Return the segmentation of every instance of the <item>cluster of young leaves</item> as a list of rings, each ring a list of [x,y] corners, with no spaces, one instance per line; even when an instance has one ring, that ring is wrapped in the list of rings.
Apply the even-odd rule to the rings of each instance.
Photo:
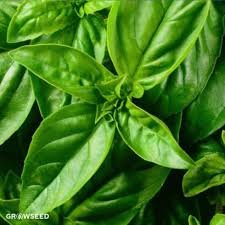
[[[204,0],[166,0],[56,0],[0,0],[0,196],[0,223],[14,225],[74,225],[179,225],[183,224],[196,225],[202,224],[219,225],[225,224],[224,208],[225,204],[225,117],[225,48],[223,44],[225,5],[224,1]],[[31,220],[7,219],[6,213],[50,213],[50,220]]]

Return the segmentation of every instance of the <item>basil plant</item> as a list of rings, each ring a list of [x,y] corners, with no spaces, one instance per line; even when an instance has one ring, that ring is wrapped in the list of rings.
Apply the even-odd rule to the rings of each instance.
[[[0,197],[0,224],[21,225],[76,225],[197,225],[201,224],[220,225],[225,224],[224,206],[225,202],[225,134],[223,130],[225,126],[225,50],[223,46],[225,3],[221,1],[205,0],[71,0],[0,0]],[[48,219],[23,217],[23,215],[48,215]],[[167,202],[171,207],[166,209]]]

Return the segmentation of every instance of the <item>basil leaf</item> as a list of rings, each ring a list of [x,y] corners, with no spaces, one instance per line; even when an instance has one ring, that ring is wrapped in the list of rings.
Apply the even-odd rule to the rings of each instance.
[[[95,174],[85,185],[76,195],[62,206],[62,211],[65,217],[67,217],[71,211],[72,211],[83,202],[83,201],[91,196],[97,190],[104,184],[108,182],[111,179],[117,174],[123,172],[128,172],[135,171],[140,168],[149,167],[149,163],[145,162],[138,157],[132,152],[122,140],[116,132],[112,146],[111,150],[108,155],[104,162],[103,162],[101,166]],[[130,163],[132,160],[132,164]]]
[[[171,76],[162,83],[151,90],[147,91],[142,101],[150,112],[164,118],[176,113],[180,112],[191,103],[204,88],[214,68],[216,60],[219,55],[221,50],[223,33],[224,22],[223,15],[214,7],[219,3],[215,2],[211,4],[211,5],[208,17],[204,26],[195,44],[184,61],[174,72]]]
[[[150,1],[140,0],[129,1],[125,0],[114,3],[108,21],[108,44],[109,52],[115,67],[119,75],[128,75],[133,79],[138,80],[146,89],[150,89],[161,82],[171,74],[183,61],[195,43],[204,25],[208,15],[211,4],[211,1],[201,0],[192,1],[188,0],[176,1],[171,0],[165,1],[154,0]]]
[[[70,103],[71,101],[71,96],[66,93],[58,89],[53,86],[42,80],[36,76],[30,73],[33,88],[35,95],[42,117],[46,117],[52,113],[56,112],[57,110]],[[32,44],[46,44],[53,43],[57,44],[68,45],[68,46],[72,45],[74,39],[74,35],[76,24],[74,24],[62,30],[60,30],[50,35],[44,35],[32,41]]]
[[[38,45],[22,47],[10,52],[10,56],[16,61],[23,65],[29,70],[36,75],[47,82],[64,91],[75,96],[79,97],[84,100],[91,103],[98,103],[104,100],[95,86],[98,83],[102,81],[112,79],[114,76],[103,66],[99,64],[93,59],[87,55],[81,52],[70,47],[59,45],[46,45],[42,45]]]
[[[89,0],[84,4],[83,9],[86,14],[93,14],[98,11],[103,10],[103,9],[111,7],[114,1],[112,0]]]
[[[21,1],[22,0],[10,0],[4,1],[6,0],[0,0],[0,37],[0,49],[6,50],[7,49],[12,48],[16,46],[15,44],[11,44],[7,43],[7,31],[9,23],[15,12],[17,7]]]
[[[104,57],[106,44],[106,33],[105,26],[103,23],[102,18],[95,16],[89,16],[78,20],[77,22],[70,26],[62,30],[56,32],[48,36],[42,36],[36,40],[32,41],[32,44],[44,44],[53,43],[66,45],[75,47],[80,50],[87,53],[91,56],[95,57],[98,62],[101,63]],[[71,96],[59,90],[53,86],[46,83],[46,82],[35,76],[31,76],[34,91],[42,116],[45,117],[58,110],[63,106],[71,103]]]
[[[225,49],[223,49],[223,53],[217,63],[214,71],[208,83],[204,90],[193,103],[189,106],[184,114],[184,120],[182,133],[185,135],[184,139],[190,143],[194,143],[205,138],[220,128],[225,124],[225,96],[220,94],[224,92],[225,86],[225,78],[224,74],[225,68],[224,57],[225,53]]]
[[[8,30],[8,42],[18,42],[22,41],[29,40],[36,38],[43,34],[50,34],[67,26],[71,24],[75,17],[71,1],[57,0],[58,1],[46,0],[41,1],[37,0],[25,0],[20,5],[17,10],[10,23]]]
[[[150,169],[134,172],[123,173],[110,181],[95,193],[91,197],[86,200],[71,213],[68,218],[78,224],[89,225],[96,224],[96,225],[100,224],[115,225],[113,224],[122,225],[127,225],[137,213],[138,209],[155,196],[155,195],[161,188],[167,177],[169,173],[169,170],[162,167],[156,166]]]
[[[190,215],[188,219],[188,221],[189,225],[201,225],[197,218],[193,216]]]
[[[195,166],[194,166],[184,175],[183,180],[183,184],[182,182],[184,194],[186,197],[190,197],[198,194],[201,193],[210,188],[221,185],[225,183],[225,158],[224,154],[216,153],[208,155],[207,155],[198,161],[197,161]]]
[[[0,156],[1,159],[3,155],[6,156],[6,161],[6,163],[4,159],[5,168],[8,168],[8,170],[12,170],[17,174],[21,175],[21,171],[24,161],[26,155],[33,135],[35,131],[39,125],[41,121],[41,117],[38,108],[36,104],[34,104],[26,119],[20,128],[12,135],[10,139],[6,141],[3,145],[1,145],[2,156]],[[10,163],[8,162],[7,161],[10,161]]]
[[[4,198],[5,200],[18,199],[20,197],[21,185],[21,181],[20,177],[17,176],[14,172],[10,171],[9,171],[5,178],[4,183]]]
[[[55,44],[66,45],[71,46],[84,52],[93,57],[100,63],[102,63],[105,54],[106,42],[106,31],[104,22],[103,18],[99,15],[90,15],[82,18],[77,18],[72,25],[56,32],[50,35],[44,35],[32,41],[32,44],[50,44],[48,43]]]
[[[107,155],[111,145],[112,139],[114,135],[114,126],[102,119],[96,127],[95,122],[95,116],[96,110],[93,105],[79,103],[73,105],[67,106],[45,119],[37,130],[32,140],[26,160],[22,177],[23,184],[21,196],[21,210],[26,212],[45,213],[64,203],[80,190],[85,183],[92,177],[104,160]]]
[[[5,74],[9,68],[12,64],[13,63],[11,58],[9,57],[8,52],[3,52],[5,53],[0,53],[0,84],[3,78],[4,78]]]
[[[199,160],[204,157],[211,154],[216,153],[224,153],[224,149],[216,139],[212,137],[206,138],[203,142],[199,143],[198,144],[194,150],[193,157],[195,160]]]
[[[156,225],[156,218],[155,220],[156,215],[153,213],[155,213],[152,208],[151,206],[152,204],[151,205],[151,201],[150,199],[150,204],[147,204],[141,208],[139,212],[129,224],[130,225]]]
[[[223,225],[225,222],[225,214],[216,214],[212,219],[210,222],[210,225]]]
[[[182,111],[181,113],[175,114],[171,116],[165,121],[176,140],[178,143],[179,141],[180,132],[182,121],[182,115],[183,117]]]
[[[97,62],[102,63],[105,54],[106,40],[106,32],[105,25],[103,20],[104,19],[99,16],[90,15],[85,17],[81,19],[76,31],[76,33],[74,41],[72,45],[73,47],[82,51],[95,58]]]
[[[71,103],[71,96],[60,90],[42,80],[36,76],[30,73],[33,88],[35,95],[36,100],[37,100],[40,111],[43,118],[44,118],[55,112],[64,106],[67,105]]]
[[[3,144],[23,123],[31,110],[32,106],[34,102],[34,97],[31,84],[30,79],[28,75],[22,67],[15,62],[9,69],[4,76],[0,84],[0,134],[1,132],[0,140],[0,144]]]
[[[136,106],[128,100],[125,105],[118,110],[115,115],[115,118],[118,130],[121,136],[130,148],[138,155],[145,160],[167,167],[181,169],[186,169],[191,167],[193,163],[192,159],[186,154],[176,142],[167,126],[161,121],[157,118],[150,114],[149,114]]]
[[[223,129],[222,134],[222,139],[224,146],[225,144],[225,131]]]

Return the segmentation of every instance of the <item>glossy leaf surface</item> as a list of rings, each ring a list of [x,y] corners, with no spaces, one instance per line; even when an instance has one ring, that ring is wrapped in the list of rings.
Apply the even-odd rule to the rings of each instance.
[[[20,127],[27,117],[31,109],[34,102],[34,96],[31,85],[30,78],[22,67],[15,62],[8,70],[4,76],[0,84],[0,134],[1,132],[0,140],[0,144],[2,144]]]
[[[97,62],[102,63],[105,54],[106,40],[106,31],[104,21],[102,17],[90,15],[83,18],[80,21],[77,28],[72,46],[75,48],[80,50],[95,58]]]
[[[119,75],[129,75],[131,79],[135,79],[147,89],[149,89],[160,83],[172,73],[181,63],[185,58],[195,43],[205,23],[210,9],[211,1],[203,0],[189,1],[191,0],[175,1],[171,0],[165,1],[152,0],[154,1],[136,0],[132,1],[127,0],[116,2],[113,6],[109,17],[108,26],[108,46],[111,58]]]
[[[22,0],[0,0],[0,37],[0,49],[4,49],[5,50],[13,47],[17,45],[13,44],[11,44],[7,43],[7,30],[11,19],[15,12],[17,7],[21,1]]]
[[[192,216],[189,216],[188,220],[189,224],[190,225],[201,225],[199,221],[198,221],[196,217]]]
[[[96,127],[95,122],[95,106],[81,103],[66,106],[43,121],[41,125],[36,132],[31,143],[25,165],[22,178],[23,184],[21,198],[21,203],[20,207],[22,211],[31,212],[48,212],[70,199],[73,195],[79,191],[86,182],[90,179],[100,166],[107,155],[111,145],[112,139],[114,135],[114,126],[102,119]]]
[[[115,225],[113,224],[122,225],[128,225],[132,218],[137,214],[137,210],[144,204],[154,197],[156,193],[160,190],[168,175],[169,170],[163,167],[155,166],[153,168],[141,171],[129,173],[123,173],[110,181],[99,190],[86,200],[80,205],[70,214],[68,218],[78,224],[89,225],[96,224],[96,225],[100,224]]]
[[[224,153],[224,149],[223,146],[214,138],[210,137],[206,139],[203,142],[199,143],[193,151],[193,156],[196,161],[199,160],[204,157],[211,154],[216,153]]]
[[[112,3],[113,5],[114,0],[89,0],[84,4],[83,9],[86,14],[92,14],[96,12],[97,11],[107,8],[111,7]]]
[[[221,185],[225,183],[225,158],[224,154],[216,153],[208,155],[207,155],[198,161],[197,161],[195,166],[194,166],[184,175],[183,182],[183,188],[184,194],[186,197],[190,197],[198,194],[213,187]]]
[[[221,225],[225,224],[225,214],[216,214],[212,219],[210,222],[210,225]]]
[[[222,134],[222,139],[224,146],[225,144],[225,131],[223,129]]]
[[[1,82],[5,75],[5,74],[9,68],[12,64],[13,63],[11,58],[9,57],[8,52],[2,52],[4,53],[0,53],[0,82]]]
[[[24,66],[33,73],[42,79],[46,81],[56,87],[68,93],[81,98],[82,99],[92,103],[97,103],[102,100],[100,94],[96,88],[95,85],[100,82],[106,80],[112,79],[113,75],[103,66],[99,64],[93,59],[89,56],[75,49],[66,46],[49,44],[50,45],[38,45],[23,47],[20,48],[11,52],[10,51],[10,56],[16,61]]]
[[[66,93],[58,89],[36,76],[30,73],[33,88],[38,105],[41,113],[43,117],[46,117],[52,113],[57,111],[57,110],[70,103],[71,99],[71,97]],[[46,44],[53,43],[57,44],[68,45],[68,46],[72,45],[74,39],[75,25],[73,25],[61,30],[56,32],[50,35],[44,35],[32,41],[32,44]]]
[[[129,147],[138,155],[144,159],[151,162],[167,167],[181,169],[185,169],[191,167],[192,163],[192,159],[185,153],[177,143],[173,137],[167,126],[161,121],[157,118],[150,114],[149,114],[136,106],[128,100],[127,103],[116,112],[115,118],[119,132],[122,137]]]
[[[3,195],[2,199],[8,200],[15,199],[19,199],[20,195],[21,187],[21,181],[20,177],[17,176],[14,172],[10,171],[9,171],[6,176],[4,180],[3,191]]]
[[[223,49],[223,53],[217,63],[214,71],[208,83],[204,90],[194,102],[189,106],[184,114],[184,124],[182,132],[186,139],[189,143],[193,143],[204,138],[205,138],[220,128],[225,124],[225,96],[220,93],[224,93],[225,87],[225,63],[224,57],[225,53],[225,49]]]
[[[100,64],[103,59],[105,54],[106,40],[106,33],[105,26],[101,17],[93,16],[89,16],[80,19],[75,23],[71,26],[47,36],[47,35],[41,37],[33,41],[32,44],[45,44],[52,43],[66,45],[74,47],[82,51],[87,53],[95,58]],[[63,106],[71,103],[71,97],[67,94],[42,80],[36,76],[32,76],[32,82],[36,98],[38,102],[39,107],[43,117],[45,117],[58,110]]]
[[[18,8],[10,23],[8,31],[8,42],[18,42],[33,39],[38,37],[43,34],[49,34],[61,29],[71,24],[74,18],[75,18],[73,9],[71,1],[58,0],[57,1],[47,0],[41,0],[43,1],[35,0],[25,0]]]
[[[182,64],[175,70],[171,76],[162,83],[158,85],[153,89],[146,92],[143,100],[143,104],[145,104],[147,109],[154,114],[158,115],[162,117],[167,117],[173,114],[180,112],[191,103],[202,90],[205,86],[214,68],[216,60],[220,53],[222,43],[223,31],[223,14],[219,12],[215,5],[219,3],[216,2],[212,3],[210,9],[209,14],[202,30],[194,46],[189,53]]]

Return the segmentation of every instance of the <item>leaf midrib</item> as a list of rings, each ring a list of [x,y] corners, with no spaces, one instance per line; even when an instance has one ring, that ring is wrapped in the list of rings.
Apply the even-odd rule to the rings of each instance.
[[[176,1],[173,1],[167,9],[166,13],[165,13],[160,22],[157,29],[156,30],[153,35],[151,39],[150,38],[139,60],[136,68],[133,74],[133,77],[137,79],[139,78],[135,76],[137,75],[137,74],[140,69],[145,58],[145,55],[151,44],[156,37],[156,36],[160,30],[162,26],[164,23],[164,22],[169,10],[174,3]],[[209,3],[210,1],[208,0],[207,1],[206,6],[208,3],[209,7],[208,5],[208,9],[207,11],[209,12],[210,5]],[[187,53],[189,48],[190,49],[190,46],[186,51]],[[142,77],[139,79],[141,80],[144,78]],[[202,29],[199,29],[201,30],[197,33],[199,33]],[[207,17],[208,16],[206,16],[205,21]],[[202,28],[204,24],[205,23],[203,23]],[[184,56],[186,54],[185,52]]]
[[[46,189],[54,182],[62,171],[66,166],[68,163],[69,162],[73,159],[77,152],[78,151],[82,149],[84,145],[88,143],[91,138],[94,134],[96,130],[100,127],[101,123],[100,123],[95,127],[93,128],[93,132],[91,132],[89,136],[84,140],[82,144],[80,144],[79,148],[75,152],[67,162],[67,164],[66,162],[64,166],[62,166],[62,167],[57,175],[57,176],[54,177],[49,183],[32,201],[24,210],[25,212],[34,205],[36,200],[40,197],[45,190]],[[87,163],[85,162],[82,167],[83,169],[83,166]],[[33,185],[30,185],[27,187],[31,186]]]
[[[152,36],[153,37],[149,39],[143,51],[141,56],[138,61],[137,66],[134,72],[133,73],[133,77],[135,77],[141,66],[144,59],[144,57],[147,51],[153,40],[155,36],[159,31],[169,10],[169,9],[173,3],[174,2],[172,2],[167,9],[167,10],[164,14],[159,23],[157,28],[154,32]],[[139,45],[137,41],[137,39],[135,39],[138,47],[140,49]],[[136,32],[136,29],[135,30]]]

